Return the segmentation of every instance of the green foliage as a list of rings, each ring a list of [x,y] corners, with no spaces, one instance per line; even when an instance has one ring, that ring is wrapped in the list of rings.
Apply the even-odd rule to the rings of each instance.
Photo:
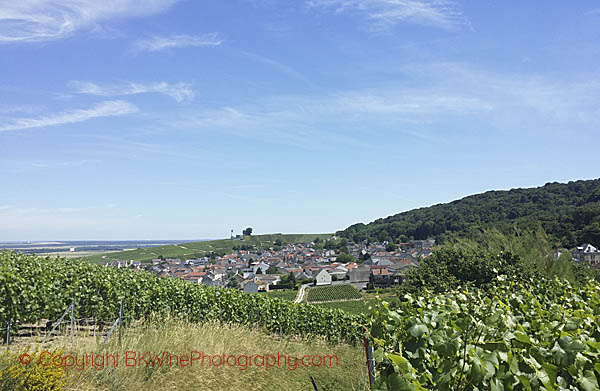
[[[287,289],[283,289],[279,290],[269,290],[271,291],[264,293],[270,297],[277,298],[283,300],[292,301],[296,298],[297,294],[297,290]]]
[[[404,281],[400,288],[401,297],[406,293],[417,293],[424,289],[429,289],[435,292],[442,292],[460,287],[464,285],[473,285],[479,287],[488,286],[499,275],[504,275],[513,280],[521,279],[534,275],[519,258],[508,252],[494,253],[490,251],[478,251],[466,248],[456,248],[446,247],[435,250],[431,256],[421,262],[419,267],[407,271]]]
[[[563,390],[599,390],[600,377],[600,285],[592,281],[578,289],[565,281],[537,278],[521,282],[505,281],[502,276],[488,289],[468,288],[439,294],[424,290],[418,298],[409,294],[396,309],[391,309],[388,303],[382,301],[370,317],[371,337],[375,347],[377,378],[374,390]]]
[[[435,249],[431,256],[422,261],[419,267],[411,269],[406,273],[404,282],[400,288],[399,295],[402,296],[406,293],[416,293],[425,288],[438,292],[454,289],[467,284],[483,287],[488,285],[500,274],[514,281],[532,278],[533,276],[550,278],[559,277],[567,280],[574,284],[585,284],[588,279],[595,278],[600,282],[600,272],[591,269],[586,265],[575,263],[568,252],[564,252],[561,257],[555,259],[554,251],[546,234],[540,228],[534,231],[516,230],[511,234],[505,234],[496,229],[485,230],[470,239],[459,239]]]
[[[344,263],[353,262],[354,260],[354,258],[349,254],[344,253],[339,255],[336,258],[336,262]]]
[[[307,292],[307,302],[311,303],[340,300],[344,300],[361,299],[362,297],[359,291],[353,286],[349,284],[338,284],[340,285],[320,286],[322,287],[309,288]]]
[[[549,183],[542,187],[525,189],[514,189],[507,191],[492,191],[467,197],[453,202],[413,210],[377,220],[367,225],[361,223],[353,225],[337,234],[357,242],[366,239],[380,241],[395,239],[403,241],[408,238],[419,239],[436,238],[438,242],[445,242],[456,237],[468,237],[475,235],[483,229],[495,227],[504,232],[512,230],[515,226],[526,229],[535,229],[540,224],[550,237],[551,242],[571,248],[584,242],[600,243],[600,179],[570,182],[566,184]]]
[[[57,319],[74,297],[76,304],[76,317],[94,317],[100,320],[113,321],[118,316],[120,300],[124,300],[124,320],[129,321],[147,317],[153,314],[167,314],[198,322],[216,320],[223,322],[259,326],[271,332],[280,332],[291,335],[312,335],[334,340],[356,341],[359,336],[357,324],[362,322],[362,318],[333,310],[325,310],[306,304],[296,304],[262,295],[246,294],[238,290],[212,287],[189,283],[181,279],[157,277],[153,274],[121,268],[104,267],[81,261],[39,257],[12,252],[0,252],[0,329],[5,328],[10,317],[13,324],[35,323],[45,319]]]
[[[395,251],[397,249],[395,244],[393,240],[390,240],[387,245],[386,247],[386,251],[391,252]]]
[[[267,270],[266,274],[277,274],[278,272],[278,271],[277,267],[271,265]]]
[[[335,309],[339,309],[349,313],[354,314],[361,315],[359,314],[367,315],[375,306],[378,300],[374,299],[370,299],[366,300],[361,300],[341,301],[318,303],[314,305],[323,308]]]
[[[49,357],[56,355],[62,355],[62,351],[50,350],[47,355],[38,349],[34,351],[25,350],[16,352],[6,351],[0,354],[0,391],[45,391],[49,390],[60,391],[65,389],[66,377],[65,369],[61,366],[49,365]],[[30,362],[26,365],[20,362],[20,357],[25,354],[28,355]]]
[[[296,279],[293,273],[290,273],[283,275],[281,278],[279,285],[288,285],[294,287],[296,284]]]

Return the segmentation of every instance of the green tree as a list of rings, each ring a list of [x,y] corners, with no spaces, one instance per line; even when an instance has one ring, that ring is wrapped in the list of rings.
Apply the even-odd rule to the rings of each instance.
[[[387,245],[386,247],[386,251],[391,252],[392,252],[396,250],[396,246],[394,242],[394,240],[390,240]]]
[[[342,253],[344,254],[341,254],[336,257],[336,261],[342,263],[346,263],[355,261],[351,254]]]

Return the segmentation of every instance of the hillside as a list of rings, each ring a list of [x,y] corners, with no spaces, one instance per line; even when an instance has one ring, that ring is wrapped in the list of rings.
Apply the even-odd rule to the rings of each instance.
[[[325,239],[329,238],[332,234],[268,234],[266,235],[258,235],[246,236],[243,240],[227,239],[187,243],[176,245],[171,245],[116,252],[96,255],[84,258],[87,260],[96,263],[102,263],[119,260],[148,261],[155,259],[162,255],[165,258],[193,259],[202,257],[208,255],[212,252],[216,254],[223,255],[232,251],[236,248],[241,248],[252,247],[256,249],[267,249],[275,246],[280,243],[283,245],[290,243],[304,243],[311,242],[317,238]]]
[[[516,225],[521,228],[535,228],[540,224],[555,243],[567,247],[573,247],[584,242],[600,243],[600,179],[573,181],[565,184],[551,183],[535,188],[519,188],[506,191],[492,191],[470,196],[448,203],[412,210],[376,220],[368,224],[358,223],[338,233],[339,235],[355,241],[367,239],[380,241],[393,239],[403,241],[411,239],[424,239],[432,237],[442,242],[452,238],[469,236],[483,228],[497,228],[504,231]]]

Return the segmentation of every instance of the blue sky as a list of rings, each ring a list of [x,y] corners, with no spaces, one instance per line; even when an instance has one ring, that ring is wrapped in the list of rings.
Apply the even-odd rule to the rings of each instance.
[[[348,225],[489,190],[539,186],[547,182],[599,178],[600,58],[600,6],[596,1],[556,2],[487,1],[401,0],[229,0],[225,1],[127,0],[0,1],[0,240],[220,238],[251,225],[255,232],[332,232]]]

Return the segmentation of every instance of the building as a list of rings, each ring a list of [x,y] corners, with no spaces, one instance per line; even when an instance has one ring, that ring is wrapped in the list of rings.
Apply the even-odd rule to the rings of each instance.
[[[595,268],[600,268],[600,250],[592,245],[590,244],[584,244],[577,247],[573,253],[573,258],[577,261],[586,263]]]
[[[317,286],[326,285],[331,285],[332,279],[331,275],[324,269],[322,269],[316,276],[316,284]]]
[[[362,266],[352,269],[348,272],[349,278],[349,282],[352,283],[365,282],[369,282],[370,276],[370,269],[368,265],[362,265]]]
[[[258,293],[258,285],[252,280],[250,280],[246,282],[243,287],[244,292],[249,293]]]

